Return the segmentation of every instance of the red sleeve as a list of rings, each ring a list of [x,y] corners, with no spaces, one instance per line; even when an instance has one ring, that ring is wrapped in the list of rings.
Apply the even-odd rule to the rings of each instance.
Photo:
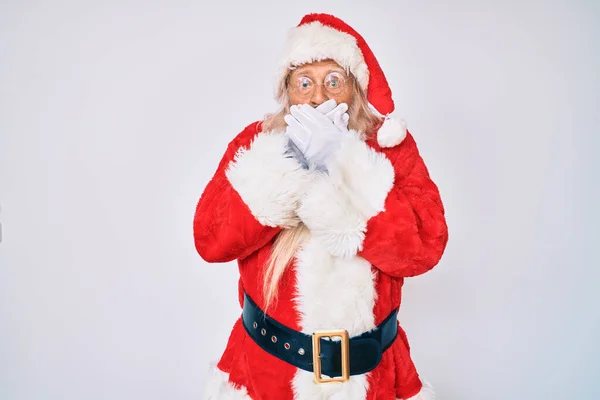
[[[406,277],[423,274],[435,266],[441,258],[448,240],[448,232],[443,204],[437,187],[430,177],[428,170],[412,136],[408,135],[402,144],[391,150],[389,157],[393,162],[395,182],[385,201],[385,211],[374,216],[367,223],[366,234],[362,249],[359,254],[385,273],[393,276]]]
[[[308,173],[290,154],[286,138],[282,134],[259,132],[259,122],[250,125],[230,143],[213,177],[205,189],[197,205],[193,224],[196,249],[203,259],[209,262],[226,262],[246,257],[265,245],[283,228],[295,227],[299,222],[296,212],[300,195],[308,178]]]
[[[280,228],[262,225],[251,213],[248,207],[233,188],[226,176],[226,169],[233,160],[236,153],[241,147],[247,147],[257,133],[257,122],[245,128],[229,145],[214,175],[207,185],[199,200],[195,212],[193,227],[195,246],[200,256],[207,262],[227,262],[246,257],[266,244],[279,232]]]
[[[364,258],[377,268],[391,276],[404,277],[422,274],[435,266],[440,259],[447,243],[448,235],[443,206],[438,189],[430,177],[412,136],[408,133],[403,142],[395,147],[381,150],[377,145],[364,142],[356,136],[347,136],[340,150],[328,164],[329,174],[318,175],[308,188],[298,213],[315,238],[319,239],[333,256],[352,257],[358,255]]]

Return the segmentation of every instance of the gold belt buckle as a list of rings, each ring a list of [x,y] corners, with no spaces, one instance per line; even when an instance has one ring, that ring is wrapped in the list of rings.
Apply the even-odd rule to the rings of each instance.
[[[327,331],[318,331],[313,333],[312,338],[313,364],[315,383],[345,382],[349,380],[350,376],[349,340],[349,333],[345,330],[331,330]],[[320,339],[324,337],[328,338],[341,337],[341,346],[342,376],[333,378],[322,378],[322,368],[320,356],[321,344]]]

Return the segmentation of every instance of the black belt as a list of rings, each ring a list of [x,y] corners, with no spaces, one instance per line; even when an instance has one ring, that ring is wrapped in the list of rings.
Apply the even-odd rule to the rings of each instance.
[[[244,294],[244,304],[242,316],[243,324],[247,332],[260,347],[272,355],[301,369],[314,373],[317,382],[340,381],[348,380],[350,375],[362,374],[373,370],[380,362],[384,351],[393,343],[398,333],[397,324],[397,318],[398,310],[394,310],[384,321],[373,330],[350,338],[346,330],[316,332],[311,335],[296,331],[281,324],[264,313],[247,294]],[[333,379],[323,379],[322,374],[332,378]]]

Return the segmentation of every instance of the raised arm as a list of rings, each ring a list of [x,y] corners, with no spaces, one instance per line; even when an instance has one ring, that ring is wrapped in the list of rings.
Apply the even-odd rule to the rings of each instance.
[[[296,226],[299,220],[296,211],[300,189],[305,183],[307,173],[289,153],[286,140],[282,135],[260,132],[260,123],[255,122],[244,129],[229,145],[214,175],[207,185],[196,207],[193,225],[195,247],[202,258],[209,262],[226,262],[247,257],[270,241],[281,229]]]
[[[448,234],[443,205],[437,187],[431,179],[410,132],[401,144],[390,149],[380,150],[360,140],[356,136],[348,137],[329,165],[330,175],[324,174],[311,185],[298,214],[314,235],[320,238],[333,255],[345,257],[360,255],[383,272],[396,277],[406,277],[422,274],[434,267],[439,261],[447,244]]]

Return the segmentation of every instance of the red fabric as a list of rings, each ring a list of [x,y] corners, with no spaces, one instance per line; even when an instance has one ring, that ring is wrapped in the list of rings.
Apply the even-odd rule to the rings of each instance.
[[[330,14],[318,13],[312,13],[303,17],[298,26],[317,21],[325,25],[340,31],[351,35],[357,40],[357,44],[362,53],[369,72],[369,82],[367,92],[368,101],[382,114],[386,115],[394,111],[394,103],[391,91],[384,73],[374,54],[362,36],[344,21]]]
[[[259,122],[255,122],[244,129],[229,145],[213,177],[207,185],[196,207],[193,226],[196,249],[202,258],[209,262],[227,262],[246,257],[264,245],[279,232],[279,228],[267,227],[262,225],[253,217],[248,208],[239,195],[233,188],[225,175],[225,171],[228,165],[233,159],[238,149],[242,147],[247,148],[256,134]]]
[[[396,178],[394,187],[385,202],[385,211],[370,219],[367,226],[367,233],[360,256],[366,259],[383,272],[396,277],[408,277],[423,274],[435,266],[440,259],[447,244],[448,234],[443,205],[436,185],[430,178],[428,171],[411,134],[407,133],[406,137],[400,145],[387,149],[382,149],[373,142],[373,147],[386,154],[393,164]]]
[[[386,211],[372,218],[369,222],[363,249],[359,255],[371,262],[375,278],[376,301],[373,311],[376,325],[380,323],[391,311],[400,306],[404,277],[417,275],[429,270],[439,261],[447,241],[447,231],[443,208],[437,188],[430,178],[412,137],[408,135],[404,142],[396,147],[380,149],[374,135],[367,143],[375,149],[386,154],[394,166],[396,177],[395,185],[386,202]],[[259,128],[258,122],[250,125],[231,142],[216,172],[199,201],[194,221],[195,246],[206,261],[229,261],[237,258],[240,277],[238,294],[241,306],[244,289],[263,309],[262,277],[275,235],[279,232],[278,228],[265,227],[256,221],[243,201],[228,183],[224,173],[228,163],[240,146],[247,146]],[[226,348],[218,365],[221,370],[230,374],[229,379],[232,384],[246,387],[252,399],[271,400],[293,400],[292,382],[296,368],[270,355],[257,346],[247,334],[238,318],[233,328]],[[410,349],[404,332],[400,327],[400,335],[389,350],[384,353],[381,363],[369,375],[368,400],[379,400],[410,397],[418,393],[422,385],[410,355]],[[295,306],[296,284],[295,268],[287,268],[282,279],[278,301],[269,312],[272,317],[292,329],[300,330],[300,317]]]

